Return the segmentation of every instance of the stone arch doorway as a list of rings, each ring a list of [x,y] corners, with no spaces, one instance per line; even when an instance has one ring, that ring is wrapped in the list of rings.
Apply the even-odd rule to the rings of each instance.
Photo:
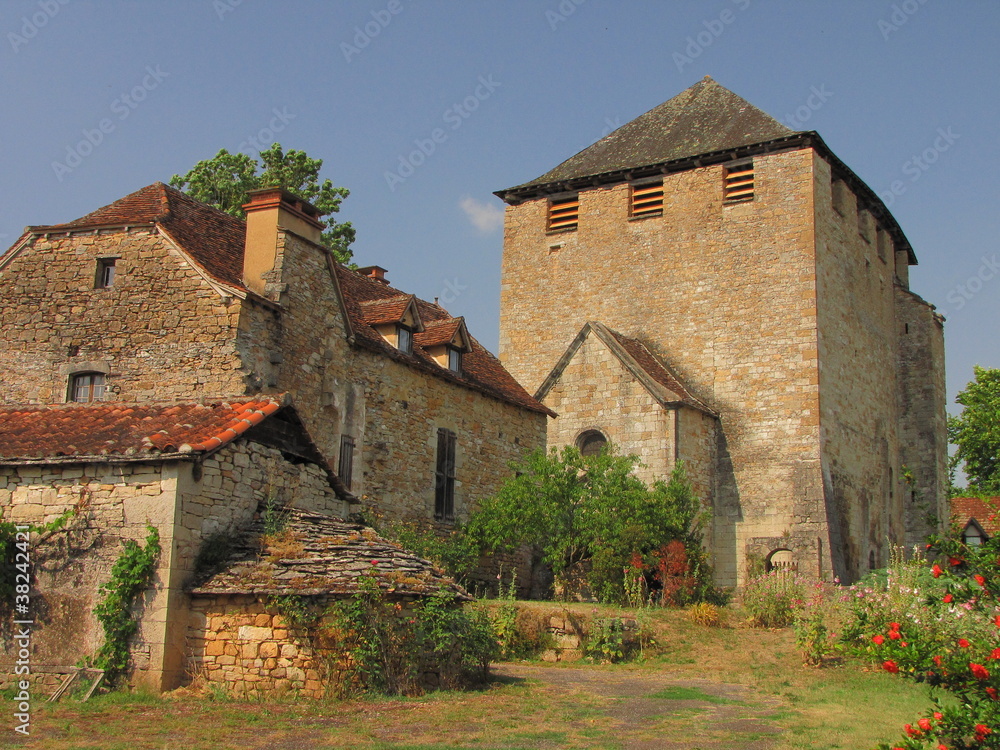
[[[576,446],[580,451],[583,456],[587,456],[598,455],[605,447],[609,442],[606,436],[600,430],[592,429],[584,432],[579,435],[576,441]]]

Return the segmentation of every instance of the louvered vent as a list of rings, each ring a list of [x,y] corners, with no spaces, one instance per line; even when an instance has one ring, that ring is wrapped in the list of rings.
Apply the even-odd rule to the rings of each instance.
[[[754,170],[752,162],[742,163],[741,165],[725,167],[724,201],[729,203],[753,200],[754,196]]]
[[[662,214],[663,204],[663,182],[661,180],[654,183],[648,183],[632,186],[631,197],[631,216],[636,217]]]
[[[578,224],[579,204],[578,195],[566,198],[552,199],[549,204],[548,230],[565,230],[576,229]]]

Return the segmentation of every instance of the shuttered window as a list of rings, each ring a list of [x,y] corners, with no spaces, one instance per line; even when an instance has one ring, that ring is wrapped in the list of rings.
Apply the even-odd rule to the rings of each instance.
[[[549,204],[548,227],[549,231],[562,230],[573,230],[577,228],[579,211],[579,199],[577,194],[571,197],[550,200]]]
[[[663,182],[661,180],[654,183],[647,183],[639,185],[633,185],[631,191],[631,198],[630,215],[634,217],[657,215],[662,214],[663,204]]]
[[[752,162],[746,162],[738,165],[729,166],[724,168],[724,202],[730,203],[753,200],[754,196],[754,170]]]
[[[435,520],[449,521],[454,519],[455,465],[456,443],[456,435],[451,430],[440,428],[437,433],[437,456],[435,478]]]

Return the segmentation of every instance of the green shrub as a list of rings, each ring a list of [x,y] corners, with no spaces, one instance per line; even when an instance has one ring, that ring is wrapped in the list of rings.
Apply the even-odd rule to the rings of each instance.
[[[392,539],[408,550],[436,564],[461,583],[467,583],[469,574],[477,568],[480,558],[479,544],[467,534],[465,528],[460,524],[447,531],[442,531],[414,522],[397,520],[388,524],[381,530],[387,538]]]
[[[803,598],[803,582],[795,573],[776,570],[766,574],[752,578],[746,583],[741,593],[741,599],[752,626],[774,628],[786,626],[793,622],[795,601]]]

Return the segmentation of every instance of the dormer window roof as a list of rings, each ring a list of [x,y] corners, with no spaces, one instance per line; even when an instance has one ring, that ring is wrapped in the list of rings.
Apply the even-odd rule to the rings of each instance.
[[[420,317],[415,295],[397,295],[392,297],[361,302],[362,314],[365,322],[372,326],[388,343],[406,354],[413,354],[414,335],[424,330],[424,325]]]
[[[415,341],[441,366],[455,372],[462,372],[462,354],[472,351],[471,338],[468,333],[463,317],[442,320],[428,321],[424,331],[415,335]]]

